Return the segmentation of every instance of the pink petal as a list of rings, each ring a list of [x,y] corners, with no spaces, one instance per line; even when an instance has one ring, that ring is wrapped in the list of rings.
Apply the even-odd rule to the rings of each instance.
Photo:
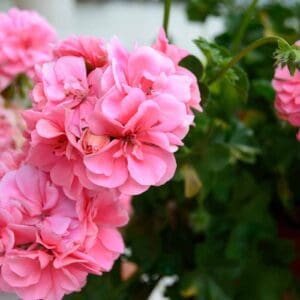
[[[154,152],[150,150],[152,147],[147,146],[143,146],[142,150],[144,155],[144,159],[142,160],[137,159],[131,155],[132,156],[128,156],[128,166],[129,172],[133,179],[142,185],[151,185],[155,184],[161,180],[165,173],[167,168],[166,163],[164,160],[164,156],[160,152],[164,152],[163,150]]]
[[[117,230],[110,228],[109,228],[104,227],[100,229],[98,235],[101,241],[106,248],[112,251],[119,253],[123,253],[124,249],[124,243],[121,235]]]

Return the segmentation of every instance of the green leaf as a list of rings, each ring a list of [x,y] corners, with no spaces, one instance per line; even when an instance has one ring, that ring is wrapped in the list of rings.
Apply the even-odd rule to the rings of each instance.
[[[273,102],[275,97],[275,93],[274,89],[273,89],[270,81],[269,80],[257,79],[252,81],[252,87],[255,92],[258,96],[261,96],[268,100],[268,101]]]
[[[200,80],[203,74],[203,68],[202,64],[199,59],[195,56],[193,55],[189,55],[181,60],[180,65],[181,66],[188,69],[189,70]]]
[[[206,64],[204,82],[210,82],[228,63],[231,57],[227,49],[216,44],[211,42],[209,42],[202,38],[198,38],[200,39],[195,40],[195,43],[201,51],[202,51],[206,58]],[[230,85],[234,88],[235,92],[241,101],[246,101],[248,97],[249,87],[249,83],[247,75],[240,67],[236,66],[228,70],[224,76],[225,84]]]
[[[205,163],[208,165],[210,169],[217,172],[225,168],[230,162],[230,154],[229,150],[225,145],[219,144],[214,144],[209,147],[206,155],[206,159]]]

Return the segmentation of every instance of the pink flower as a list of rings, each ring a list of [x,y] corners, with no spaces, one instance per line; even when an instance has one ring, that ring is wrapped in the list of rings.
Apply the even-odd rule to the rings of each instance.
[[[200,98],[200,94],[198,85],[196,77],[188,70],[178,65],[181,60],[189,54],[186,50],[180,48],[175,45],[169,44],[164,30],[161,29],[157,40],[153,47],[163,53],[168,57],[173,60],[176,65],[176,74],[172,78],[172,80],[165,81],[167,84],[166,88],[171,92],[178,96],[183,98],[185,102],[187,102],[189,107],[193,108],[197,110],[202,111],[199,100]],[[175,87],[177,89],[172,91]],[[181,87],[187,87],[185,89]]]
[[[36,249],[30,250],[15,249],[9,252],[3,259],[1,268],[0,287],[4,292],[15,293],[24,300],[36,300],[40,299],[51,300],[57,300],[62,299],[65,294],[69,294],[76,291],[78,292],[86,283],[87,272],[80,264],[80,260],[69,258],[69,262],[65,258],[64,267],[60,266],[60,262],[55,263],[52,256],[45,251],[39,250],[37,246]]]
[[[41,17],[37,13],[30,11],[21,11],[13,7],[8,13],[0,13],[0,20],[0,91],[6,88],[17,75],[24,73],[32,77],[33,73],[33,68],[35,64],[45,62],[51,58],[51,51],[50,44],[56,42],[56,35],[54,29]]]
[[[138,194],[148,189],[150,185],[161,185],[173,177],[175,171],[176,163],[172,152],[176,150],[178,144],[181,144],[180,140],[171,134],[164,132],[164,129],[170,130],[174,124],[168,121],[160,122],[160,107],[154,101],[144,101],[138,108],[136,112],[128,121],[124,126],[120,121],[108,119],[103,113],[96,113],[91,117],[89,125],[91,130],[95,135],[102,136],[107,136],[111,138],[111,142],[99,151],[85,157],[85,164],[89,171],[88,178],[97,185],[113,188],[118,187],[124,194]],[[176,107],[172,112],[181,113]],[[175,146],[171,145],[175,140]]]
[[[88,65],[88,68],[91,69],[104,67],[108,62],[108,56],[104,41],[93,37],[78,37],[74,36],[76,37],[71,37],[59,43],[54,49],[54,53],[56,57],[71,56],[82,57]]]
[[[291,125],[296,126],[300,126],[300,73],[297,69],[292,77],[289,72],[288,67],[280,68],[279,66],[276,70],[273,81],[273,86],[276,92],[275,107],[279,116],[284,119],[288,121]]]
[[[102,73],[101,69],[96,69],[87,75],[83,58],[70,56],[65,56],[53,62],[47,63],[42,66],[38,82],[33,90],[32,96],[34,105],[34,109],[27,110],[23,113],[30,135],[30,147],[27,161],[31,164],[45,171],[49,172],[54,183],[63,187],[65,192],[74,199],[80,198],[84,188],[96,190],[97,186],[92,183],[87,177],[85,168],[83,164],[83,156],[97,150],[99,146],[102,146],[109,142],[107,138],[100,138],[91,134],[87,127],[87,117],[92,113],[99,93],[98,80]]]
[[[287,66],[283,67],[285,68],[277,67],[272,83],[276,93],[275,108],[277,112],[279,117],[283,119],[288,121],[292,125],[298,127],[300,126],[300,73],[297,69],[294,74],[295,75],[291,75]],[[294,44],[300,46],[300,41],[298,41]]]
[[[176,165],[173,153],[182,145],[182,140],[187,133],[193,121],[193,115],[191,108],[199,108],[200,96],[195,78],[192,74],[177,65],[164,53],[149,47],[141,47],[129,54],[115,39],[110,46],[110,54],[111,64],[104,72],[102,77],[103,87],[102,91],[106,91],[95,107],[95,111],[88,119],[88,126],[91,132],[96,136],[109,138],[110,143],[84,158],[84,163],[88,170],[87,176],[94,184],[111,188],[118,188],[122,193],[134,195],[145,191],[152,185],[162,185],[173,177]]]
[[[24,113],[29,130],[31,148],[29,152],[28,162],[50,173],[53,181],[64,188],[65,192],[74,199],[80,198],[84,188],[91,190],[102,188],[115,188],[123,193],[131,195],[140,194],[152,186],[162,185],[173,177],[176,167],[174,153],[183,145],[182,141],[193,123],[194,115],[192,109],[200,109],[200,95],[196,79],[193,74],[178,65],[178,60],[184,56],[187,52],[168,44],[166,38],[162,36],[157,48],[149,47],[138,47],[130,54],[115,38],[108,46],[107,62],[97,68],[95,62],[96,52],[103,56],[106,50],[96,40],[84,39],[72,39],[63,43],[56,51],[57,59],[45,64],[38,70],[37,81],[32,94],[34,109]]]
[[[27,162],[39,168],[44,171],[49,172],[52,180],[56,184],[63,187],[65,192],[73,199],[79,199],[82,195],[84,187],[95,191],[98,187],[91,183],[87,178],[81,152],[76,147],[77,143],[75,138],[67,129],[70,112],[69,110],[64,110],[63,107],[59,107],[47,113],[37,112],[33,110],[26,110],[23,114],[30,132],[30,145],[28,153]],[[83,142],[82,152],[85,148],[89,148],[87,142]]]
[[[7,173],[0,183],[0,290],[7,292],[14,292],[21,298],[27,300],[47,299],[52,300],[62,299],[63,295],[78,291],[85,285],[87,275],[91,273],[99,275],[110,270],[114,262],[124,250],[122,238],[116,228],[125,225],[128,219],[126,211],[120,207],[115,194],[105,190],[97,196],[87,195],[82,201],[76,202],[65,196],[61,189],[51,182],[49,175],[33,167],[25,165],[18,170]]]
[[[106,189],[102,189],[93,197],[93,201],[87,198],[82,201],[79,201],[79,215],[83,224],[85,225],[86,231],[85,248],[88,255],[94,258],[94,259],[100,267],[101,271],[110,271],[113,265],[113,263],[124,251],[125,247],[121,236],[117,228],[126,225],[128,221],[128,213],[126,209],[120,201],[120,195],[115,191]]]
[[[19,114],[19,110],[15,108],[4,108],[2,103],[0,101],[0,180],[5,173],[11,170],[18,168],[22,162],[25,158],[26,152],[26,147],[24,147],[24,140],[23,133],[25,126],[22,121]]]
[[[165,54],[174,61],[175,64],[177,64],[185,57],[189,55],[188,51],[185,50],[174,45],[169,44],[166,34],[163,28],[161,28],[157,39],[154,45],[153,46],[156,50],[160,51]]]
[[[98,80],[102,74],[101,69],[97,69],[87,74],[86,66],[83,57],[65,56],[54,61],[43,64],[39,71],[37,73],[36,84],[32,92],[32,98],[35,109],[41,111],[49,111],[60,106],[67,108],[71,108],[80,111],[80,117],[83,118],[82,114],[87,110],[92,109],[94,104],[94,97],[97,97],[99,93],[98,88]]]
[[[0,151],[0,179],[9,171],[17,169],[22,163],[25,159],[26,155],[24,154],[22,150],[14,150],[10,149],[8,150]]]

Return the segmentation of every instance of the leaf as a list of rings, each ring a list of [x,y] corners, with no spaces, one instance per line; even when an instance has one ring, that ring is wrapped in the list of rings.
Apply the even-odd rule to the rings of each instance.
[[[197,195],[202,187],[202,183],[197,173],[193,167],[189,164],[184,164],[181,171],[183,174],[185,185],[185,197],[187,198],[191,198]]]
[[[209,147],[206,157],[206,161],[205,163],[209,165],[210,169],[216,172],[217,172],[225,168],[230,162],[230,153],[228,149],[225,145],[219,144],[214,144]]]
[[[189,55],[181,60],[180,65],[181,66],[189,70],[195,75],[198,80],[200,80],[203,74],[203,68],[202,64],[199,59],[195,56],[193,55]]]
[[[190,220],[194,231],[198,233],[203,232],[204,232],[208,229],[210,222],[210,214],[203,208],[199,208],[199,209],[191,214]]]
[[[206,58],[206,66],[205,73],[204,82],[209,83],[214,80],[223,68],[227,65],[231,58],[231,57],[227,49],[216,44],[211,42],[209,42],[202,38],[198,38],[200,39],[195,40],[195,43],[201,51],[202,51]],[[248,97],[249,87],[249,82],[247,74],[238,66],[234,66],[234,67],[228,70],[222,79],[226,81],[225,84],[229,84],[233,86],[238,96],[242,101],[246,101]]]
[[[270,81],[269,80],[257,79],[252,81],[252,87],[255,92],[258,96],[261,96],[268,100],[268,101],[273,102],[275,97],[275,93],[274,89],[273,89]]]
[[[245,127],[240,123],[238,123],[233,134],[230,139],[228,145],[229,146],[231,155],[234,160],[239,160],[248,163],[254,163],[256,159],[256,156],[261,152],[257,145],[256,144],[253,138],[253,131],[250,129]]]

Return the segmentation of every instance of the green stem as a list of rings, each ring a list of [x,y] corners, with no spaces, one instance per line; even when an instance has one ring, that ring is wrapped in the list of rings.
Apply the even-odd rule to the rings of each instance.
[[[232,44],[232,51],[235,52],[237,51],[241,43],[243,37],[247,28],[251,18],[255,10],[258,0],[252,0],[252,2],[248,8],[244,16],[243,16],[241,25],[240,25],[237,33]]]
[[[281,42],[288,45],[290,48],[290,46],[283,38],[276,36],[269,36],[257,40],[245,48],[231,59],[227,65],[212,79],[207,83],[210,85],[219,79],[224,75],[225,75],[227,71],[237,63],[245,56],[250,52],[253,50],[266,44],[277,42]]]
[[[167,36],[168,36],[168,28],[169,24],[170,12],[171,8],[172,0],[165,0],[164,3],[164,10],[163,23],[163,27],[165,31]]]

